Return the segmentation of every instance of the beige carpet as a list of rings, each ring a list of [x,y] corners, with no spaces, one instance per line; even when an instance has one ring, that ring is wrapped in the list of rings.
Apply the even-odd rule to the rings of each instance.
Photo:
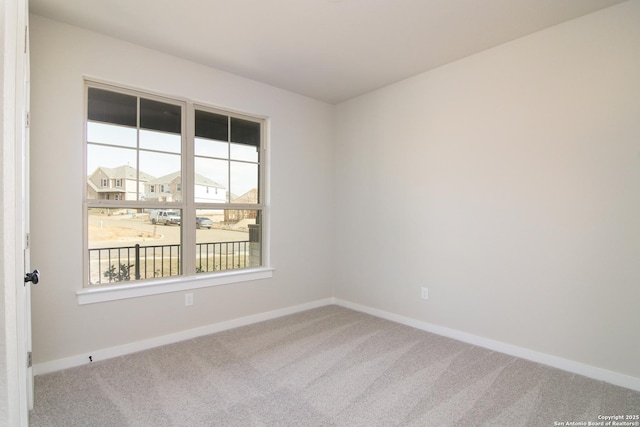
[[[35,407],[31,414],[30,426],[419,426],[552,426],[570,422],[597,422],[599,415],[640,414],[640,393],[449,339],[336,306],[329,306],[273,320],[56,373],[35,377]]]

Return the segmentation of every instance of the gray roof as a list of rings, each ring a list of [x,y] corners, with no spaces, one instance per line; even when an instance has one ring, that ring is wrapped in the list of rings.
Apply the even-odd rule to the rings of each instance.
[[[109,179],[136,179],[136,169],[128,165],[124,165],[115,168],[99,167],[90,175],[92,176],[101,170]],[[139,181],[146,182],[151,185],[162,184],[167,184],[180,177],[182,172],[178,171],[156,178],[144,172],[140,171]],[[216,182],[200,174],[196,173],[195,176],[195,184],[215,188],[226,189],[223,185]]]
[[[125,165],[114,168],[100,167],[99,166],[96,170],[91,176],[95,175],[100,169],[107,177],[113,179],[131,179],[135,180],[137,177],[137,170],[129,165]],[[139,176],[139,181],[149,181],[155,178],[154,177],[144,172],[140,171]]]
[[[196,173],[195,176],[195,185],[209,186],[208,187],[224,189],[224,186],[200,174]],[[152,185],[161,184],[167,184],[171,182],[177,178],[181,178],[181,172],[178,171],[149,181],[148,184]]]
[[[167,184],[171,182],[175,179],[180,177],[182,172],[178,171],[170,174],[155,178],[149,181],[148,184],[152,185],[161,184]]]
[[[226,188],[222,185],[201,175],[197,173],[195,173],[195,184],[200,185],[217,188],[224,189]]]

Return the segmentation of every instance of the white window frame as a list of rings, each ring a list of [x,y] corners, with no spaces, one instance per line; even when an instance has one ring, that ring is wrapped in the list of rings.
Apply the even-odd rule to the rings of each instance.
[[[271,278],[274,270],[270,267],[269,236],[268,173],[269,168],[268,127],[269,121],[267,117],[236,112],[195,102],[184,98],[150,92],[92,79],[85,78],[84,114],[83,119],[84,133],[83,146],[86,172],[87,146],[86,135],[88,88],[93,87],[175,104],[183,105],[182,130],[182,200],[178,202],[143,202],[145,208],[165,208],[182,210],[182,236],[181,253],[182,275],[167,278],[151,279],[127,282],[123,284],[85,287],[76,292],[79,304],[89,304],[215,286]],[[195,109],[201,109],[261,123],[261,128],[259,180],[260,204],[241,208],[261,211],[261,245],[262,265],[258,267],[205,273],[196,273],[196,228],[195,223],[197,204],[194,200],[194,154],[193,141],[195,137]],[[85,183],[83,197],[83,247],[84,257],[82,282],[84,287],[88,277],[88,207],[117,205],[121,208],[141,208],[140,201],[106,201],[102,199],[88,199],[87,188]],[[215,206],[219,209],[238,209],[238,205],[228,203]]]

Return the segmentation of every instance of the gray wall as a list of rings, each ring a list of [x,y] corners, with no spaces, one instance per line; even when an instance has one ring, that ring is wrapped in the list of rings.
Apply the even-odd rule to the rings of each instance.
[[[340,219],[337,223],[336,246],[340,250],[335,296],[366,306],[640,378],[638,331],[640,320],[640,114],[640,1],[631,1],[525,37],[346,102],[336,108],[336,175]],[[429,287],[430,299],[420,300],[420,286]]]

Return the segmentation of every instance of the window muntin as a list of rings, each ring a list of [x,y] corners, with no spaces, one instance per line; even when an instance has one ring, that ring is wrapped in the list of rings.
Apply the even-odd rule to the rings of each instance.
[[[124,281],[159,279],[166,277],[261,267],[263,258],[262,237],[263,199],[261,153],[263,142],[263,120],[184,102],[98,84],[89,83],[86,129],[87,176],[88,180],[86,200],[88,265],[88,286],[115,284]],[[107,178],[108,186],[119,182],[122,186],[99,191],[98,184],[91,184],[93,175],[112,176],[117,172],[119,178]],[[191,108],[195,137],[188,141],[185,129],[189,128],[186,118]],[[163,221],[157,211],[169,211],[179,221]],[[200,227],[202,218],[212,214],[212,227]],[[117,248],[118,262],[109,259],[109,249]],[[163,268],[146,267],[154,262],[165,261]],[[164,255],[152,252],[152,246],[157,251],[166,248]],[[189,158],[183,157],[186,152],[195,154]],[[183,183],[190,185],[185,194]],[[125,260],[123,248],[129,248]],[[104,235],[113,236],[105,240]]]

